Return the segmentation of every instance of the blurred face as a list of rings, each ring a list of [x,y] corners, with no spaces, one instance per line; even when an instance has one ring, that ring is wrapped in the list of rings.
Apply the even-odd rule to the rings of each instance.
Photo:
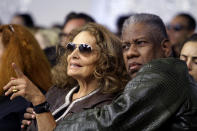
[[[171,44],[174,45],[180,44],[186,40],[193,32],[193,31],[188,30],[187,18],[186,20],[184,17],[178,16],[173,19],[172,20],[167,28],[167,31]]]
[[[124,63],[125,61],[126,68],[131,78],[135,77],[136,74],[141,67],[148,62],[150,62],[152,59],[164,57],[163,51],[161,49],[160,43],[155,44],[151,38],[150,33],[150,28],[143,24],[139,24],[141,23],[137,24],[134,24],[129,26],[123,33],[122,37],[123,41],[123,46],[122,44],[123,49]]]
[[[85,20],[81,19],[72,19],[69,21],[68,22],[64,27],[61,34],[61,42],[67,41],[66,40],[68,35],[72,30],[80,27],[84,25],[85,25],[86,21],[85,23]]]
[[[67,45],[67,50],[71,51],[67,58],[68,65],[67,70],[67,74],[77,80],[85,80],[91,78],[95,70],[99,56],[99,52],[95,49],[97,48],[96,44],[96,40],[95,37],[88,32],[86,31],[82,31],[76,36],[72,42],[72,43]]]
[[[190,75],[192,75],[197,82],[197,42],[194,42],[190,41],[186,43],[185,44],[182,49],[181,52],[180,59],[186,62]]]
[[[13,24],[24,25],[24,22],[22,18],[18,16],[17,16],[13,17],[13,18],[10,23]]]

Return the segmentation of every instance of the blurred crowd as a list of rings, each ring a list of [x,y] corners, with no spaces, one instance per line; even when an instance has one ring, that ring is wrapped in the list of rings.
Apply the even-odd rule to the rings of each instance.
[[[116,21],[117,32],[112,32],[104,26],[98,23],[88,14],[81,12],[70,12],[66,17],[62,25],[56,25],[47,28],[36,25],[32,16],[28,13],[18,13],[13,16],[9,24],[4,24],[0,22],[0,76],[1,80],[0,85],[0,130],[10,131],[29,130],[27,131],[74,130],[134,130],[138,131],[143,130],[160,130],[192,131],[197,130],[197,44],[196,19],[190,14],[181,12],[172,17],[169,23],[163,23],[162,19],[157,15],[145,13],[134,13],[120,16]]]

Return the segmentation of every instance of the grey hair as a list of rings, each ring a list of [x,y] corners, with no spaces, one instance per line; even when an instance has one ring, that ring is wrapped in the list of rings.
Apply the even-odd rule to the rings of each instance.
[[[126,19],[123,25],[122,33],[122,35],[124,31],[128,28],[129,28],[130,25],[141,23],[146,25],[150,27],[149,29],[150,29],[149,31],[155,43],[157,43],[161,44],[162,41],[167,39],[168,41],[168,38],[165,26],[162,20],[159,16],[153,14],[141,13],[137,13],[139,14],[135,14],[131,15],[127,20]]]

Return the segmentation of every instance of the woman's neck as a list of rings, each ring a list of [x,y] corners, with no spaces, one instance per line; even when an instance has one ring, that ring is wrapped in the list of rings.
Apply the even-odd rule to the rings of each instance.
[[[78,80],[79,87],[79,91],[73,95],[73,100],[76,99],[80,98],[87,95],[98,88],[99,88],[98,80],[96,79],[92,79],[94,80]]]

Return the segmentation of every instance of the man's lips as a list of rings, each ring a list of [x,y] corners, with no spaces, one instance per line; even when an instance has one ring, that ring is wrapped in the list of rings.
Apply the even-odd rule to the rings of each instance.
[[[141,68],[142,64],[136,63],[130,63],[128,67],[129,72],[135,72],[139,70]]]

